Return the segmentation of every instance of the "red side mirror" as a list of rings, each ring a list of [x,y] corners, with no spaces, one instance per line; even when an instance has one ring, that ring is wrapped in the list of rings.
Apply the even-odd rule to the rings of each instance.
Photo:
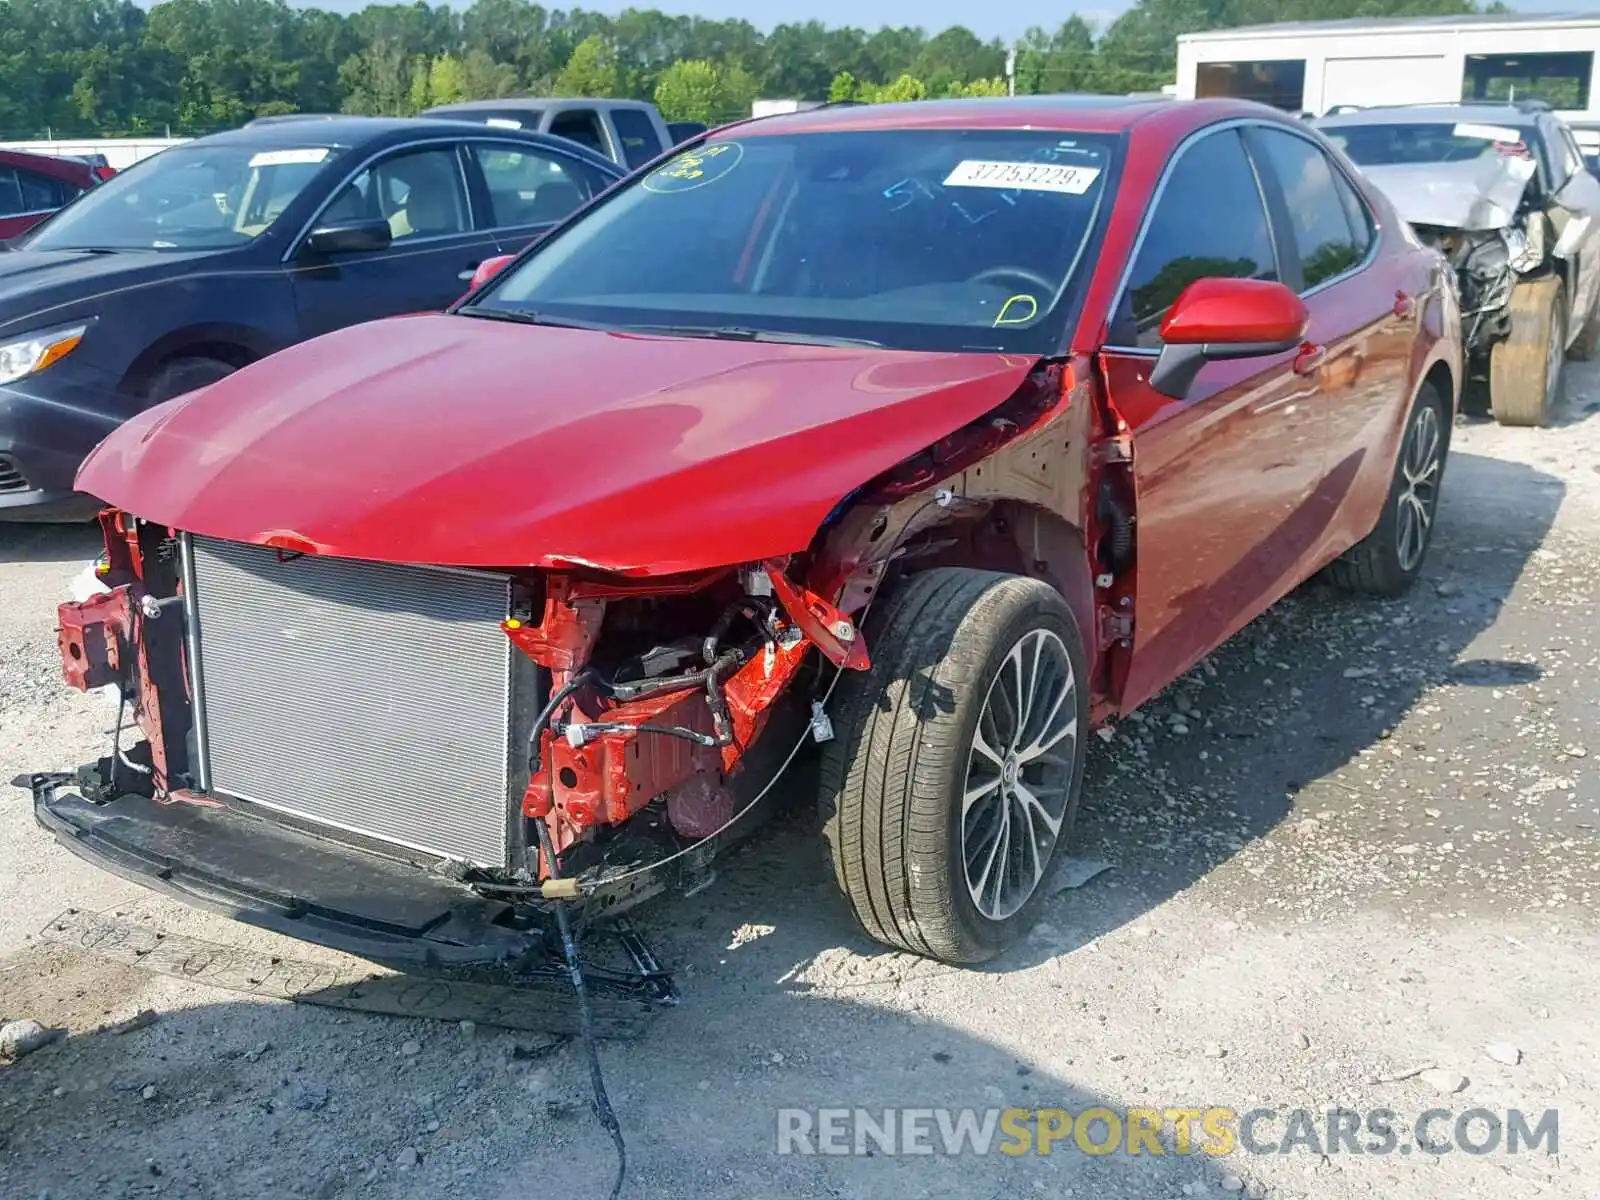
[[[516,255],[497,255],[484,260],[478,265],[471,279],[470,290],[475,290],[484,285],[498,274],[510,263],[515,259]]]
[[[1161,341],[1168,345],[1261,346],[1263,353],[1297,346],[1304,338],[1309,322],[1309,313],[1301,299],[1284,284],[1272,281],[1229,278],[1203,278],[1188,284],[1168,312],[1160,328]]]

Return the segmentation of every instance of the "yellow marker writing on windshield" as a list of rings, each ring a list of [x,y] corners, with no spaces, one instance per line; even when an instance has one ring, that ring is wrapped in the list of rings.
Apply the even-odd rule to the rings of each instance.
[[[1004,324],[1014,324],[1025,323],[1033,319],[1037,315],[1038,307],[1037,302],[1033,296],[1025,294],[1012,295],[1005,303],[993,323],[994,328]],[[1024,315],[1016,316],[1009,315],[1013,306],[1022,303],[1027,305],[1027,311]]]

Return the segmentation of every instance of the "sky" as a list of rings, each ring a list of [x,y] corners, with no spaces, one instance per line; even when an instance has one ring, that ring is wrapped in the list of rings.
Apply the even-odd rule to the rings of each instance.
[[[1132,4],[1132,0],[1088,0],[1082,3],[1059,0],[1009,0],[1005,3],[975,8],[966,0],[787,0],[754,16],[748,0],[546,0],[547,7],[580,7],[605,12],[619,12],[627,7],[654,8],[665,12],[719,19],[744,17],[763,30],[779,23],[814,19],[833,26],[849,25],[870,30],[883,26],[919,26],[932,32],[960,23],[982,37],[1018,38],[1029,26],[1055,27],[1075,13],[1101,28]],[[1600,0],[1509,0],[1511,7],[1523,11],[1600,12]],[[314,6],[348,13],[365,7],[369,0],[313,0]],[[462,7],[467,0],[446,0]],[[289,0],[298,6],[308,6],[300,0]]]

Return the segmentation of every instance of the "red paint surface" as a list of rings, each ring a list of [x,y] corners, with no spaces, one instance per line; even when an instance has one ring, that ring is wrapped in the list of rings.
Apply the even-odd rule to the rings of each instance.
[[[1183,290],[1163,321],[1160,330],[1162,341],[1171,344],[1278,344],[1302,339],[1310,320],[1306,304],[1284,284],[1262,280],[1210,278],[1196,280]]]
[[[321,553],[379,560],[486,566],[587,566],[668,575],[803,550],[830,509],[855,487],[1006,400],[1037,360],[1025,356],[899,352],[640,336],[514,325],[460,316],[403,317],[356,327],[287,349],[204,390],[146,411],[107,437],[77,477],[80,489],[147,519],[194,532],[259,544],[270,536],[300,538]]]

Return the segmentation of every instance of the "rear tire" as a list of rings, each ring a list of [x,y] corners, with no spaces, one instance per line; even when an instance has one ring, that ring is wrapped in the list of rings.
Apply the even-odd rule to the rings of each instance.
[[[1528,427],[1546,425],[1559,391],[1561,365],[1565,357],[1565,327],[1563,285],[1558,276],[1548,275],[1515,284],[1509,305],[1511,329],[1507,338],[1493,347],[1490,358],[1490,397],[1493,416],[1500,425]]]
[[[834,722],[839,736],[824,747],[819,788],[824,834],[839,885],[863,930],[886,945],[956,964],[980,963],[1000,952],[1032,923],[1056,852],[1068,840],[1078,805],[1088,727],[1087,672],[1081,635],[1071,610],[1056,590],[1039,580],[962,568],[934,568],[913,577],[875,609],[866,634],[874,666],[840,680]]]
[[[1423,384],[1409,416],[1382,514],[1372,532],[1327,568],[1329,581],[1348,591],[1378,597],[1396,597],[1407,591],[1421,573],[1437,513],[1438,497],[1448,449],[1447,405],[1431,383]]]
[[[233,373],[237,368],[232,364],[219,359],[203,356],[191,356],[173,359],[162,365],[152,377],[146,391],[147,401],[153,405],[210,385]]]

